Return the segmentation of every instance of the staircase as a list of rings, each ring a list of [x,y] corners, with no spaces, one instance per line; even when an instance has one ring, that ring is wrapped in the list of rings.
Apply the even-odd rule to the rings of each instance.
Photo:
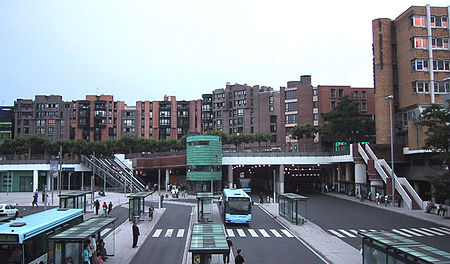
[[[86,166],[92,170],[94,174],[100,177],[101,179],[106,181],[108,185],[117,188],[117,190],[123,190],[131,192],[136,191],[145,191],[145,187],[140,180],[136,179],[133,175],[132,170],[125,172],[117,167],[115,163],[108,159],[101,159],[96,157],[92,155],[88,156],[84,155],[81,155],[81,160],[82,164]]]
[[[358,152],[361,156],[366,164],[368,164],[369,160],[373,160],[375,169],[382,180],[386,184],[390,180],[394,179],[395,189],[401,197],[405,205],[410,209],[423,209],[423,201],[413,188],[405,177],[397,177],[394,172],[394,177],[391,176],[392,172],[390,167],[384,159],[378,159],[373,151],[370,147],[369,144],[365,144],[365,148],[358,143]]]

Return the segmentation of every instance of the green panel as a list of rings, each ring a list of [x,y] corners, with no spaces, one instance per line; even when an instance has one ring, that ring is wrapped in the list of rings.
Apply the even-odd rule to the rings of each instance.
[[[32,192],[33,190],[33,172],[31,171],[10,171],[11,178],[12,182],[12,190],[14,192]],[[6,188],[8,183],[7,172],[1,172],[0,175],[0,181],[1,179],[0,186],[0,191],[2,192],[6,192],[7,190]],[[9,192],[11,189],[8,189]]]
[[[220,141],[220,137],[216,136],[192,136],[187,138],[187,165],[221,165],[222,157],[222,142]],[[207,146],[203,144],[201,145],[192,145],[188,144],[194,142],[208,142]]]
[[[187,172],[187,180],[190,181],[207,181],[211,180],[211,175],[213,178],[213,180],[222,180],[222,172],[220,171],[216,172],[212,172],[214,173],[208,172]]]

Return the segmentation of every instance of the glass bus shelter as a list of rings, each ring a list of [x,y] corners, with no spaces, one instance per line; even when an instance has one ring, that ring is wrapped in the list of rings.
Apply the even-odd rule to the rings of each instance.
[[[445,251],[421,244],[417,242],[389,232],[359,232],[363,239],[363,264],[376,264],[380,263],[387,264],[413,264],[450,263],[450,253]]]
[[[223,264],[223,253],[229,253],[229,250],[227,242],[225,238],[224,230],[220,224],[194,224],[193,227],[190,242],[189,251],[192,255],[192,264]]]
[[[208,222],[212,222],[213,220],[212,209],[213,201],[212,203],[213,198],[213,194],[211,193],[197,193],[197,208],[198,208],[197,212],[198,222],[206,223]]]
[[[117,218],[105,217],[96,217],[88,220],[51,237],[54,247],[54,256],[49,256],[49,260],[54,259],[54,264],[64,264],[69,257],[72,258],[74,264],[82,264],[82,254],[86,241],[94,234],[98,242],[101,238],[105,243],[106,252],[108,256],[113,256],[115,253],[115,239],[114,224]]]
[[[59,195],[59,207],[62,208],[79,209],[83,209],[84,212],[87,212],[86,207],[87,209],[87,197],[86,197],[89,193],[91,196],[91,206],[93,203],[94,193],[90,191],[73,191],[71,192],[70,192]]]
[[[279,194],[278,199],[279,197],[279,215],[291,222],[297,225],[302,224],[306,221],[307,217],[307,197],[292,193],[286,193],[282,194]],[[301,215],[300,213],[300,202],[304,202],[304,209]]]
[[[153,191],[151,192],[140,192],[133,194],[132,194],[127,197],[129,200],[129,220],[131,221],[135,219],[139,219],[142,220],[144,219],[145,205],[145,198],[153,194],[155,192]]]

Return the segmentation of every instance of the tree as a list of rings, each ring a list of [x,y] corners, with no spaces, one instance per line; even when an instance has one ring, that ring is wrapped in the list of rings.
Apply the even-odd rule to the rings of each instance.
[[[438,201],[442,202],[450,197],[449,177],[450,177],[449,169],[450,159],[450,111],[444,108],[441,105],[433,104],[422,112],[421,119],[418,124],[427,128],[425,134],[426,136],[424,148],[434,151],[434,157],[442,162],[443,170],[441,175],[426,176],[432,187],[431,190],[431,196]]]
[[[372,141],[375,130],[375,124],[373,119],[362,117],[359,111],[359,104],[357,101],[350,99],[347,95],[346,97],[341,98],[335,108],[329,112],[323,115],[325,123],[322,129],[323,133],[329,137],[333,141],[340,141],[348,143],[353,143],[365,141]]]
[[[306,139],[314,138],[316,133],[320,132],[319,131],[319,129],[315,127],[310,123],[304,123],[306,124],[298,125],[294,126],[291,131],[291,134],[294,139],[299,140],[303,140],[305,151],[306,149]]]
[[[225,132],[218,130],[210,130],[206,131],[205,135],[210,135],[217,136],[221,137],[222,144],[232,144],[232,142],[230,142],[230,136],[225,133]]]

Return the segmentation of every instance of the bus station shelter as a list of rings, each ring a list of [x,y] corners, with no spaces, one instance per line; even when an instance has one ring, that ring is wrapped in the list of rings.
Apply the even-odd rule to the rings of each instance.
[[[279,197],[279,215],[292,223],[298,224],[302,224],[306,221],[307,217],[307,197],[292,193],[286,193],[282,194],[279,194],[278,199]],[[305,205],[303,214],[300,214],[300,203],[304,201],[304,205]]]
[[[230,249],[229,249],[222,226],[219,224],[194,224],[193,227],[190,242],[189,251],[192,255],[192,264],[214,264],[223,263],[223,254],[228,253]]]
[[[213,203],[212,202],[213,198],[213,194],[211,193],[197,193],[196,197],[197,199],[197,206],[198,210],[197,212],[198,222],[207,223],[207,222],[211,222],[213,221],[212,208]]]
[[[87,201],[87,197],[86,197],[89,193],[91,196],[91,203],[89,204],[93,204],[93,199],[94,193],[90,191],[74,191],[70,192],[59,195],[59,207],[61,208],[78,209],[83,209],[84,212],[86,212]]]
[[[139,219],[143,220],[145,209],[145,198],[149,196],[154,193],[154,191],[152,192],[140,192],[132,194],[127,197],[129,200],[129,220],[131,221],[135,219]]]
[[[391,264],[439,264],[450,263],[450,252],[448,252],[424,245],[396,234],[389,232],[359,232],[358,234],[362,236],[363,242],[363,264],[374,264],[378,263]]]
[[[105,217],[96,217],[85,221],[62,232],[53,236],[50,238],[54,246],[54,264],[64,264],[68,257],[72,258],[74,264],[82,264],[82,254],[86,241],[94,234],[98,242],[100,238],[104,240],[112,232],[112,238],[105,242],[105,249],[106,247],[108,256],[113,256],[115,253],[115,239],[114,224],[117,218]],[[52,259],[50,255],[48,259]]]

